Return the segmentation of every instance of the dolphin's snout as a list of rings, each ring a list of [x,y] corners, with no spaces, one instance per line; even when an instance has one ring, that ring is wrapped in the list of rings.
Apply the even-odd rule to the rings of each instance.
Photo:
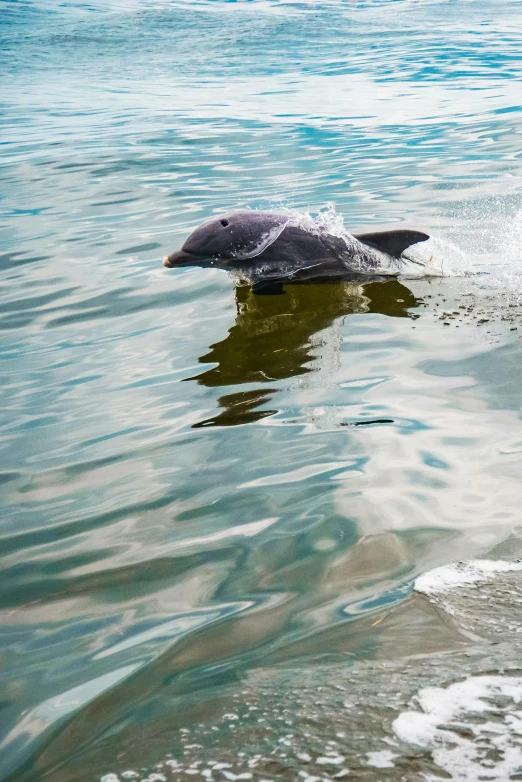
[[[162,263],[164,267],[169,268],[173,268],[177,266],[192,265],[194,264],[194,256],[187,253],[182,250],[179,250],[164,258]]]

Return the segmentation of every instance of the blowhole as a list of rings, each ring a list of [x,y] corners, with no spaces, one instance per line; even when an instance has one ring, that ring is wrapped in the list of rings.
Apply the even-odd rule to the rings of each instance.
[[[222,219],[220,222],[223,227],[227,227],[229,224],[229,220],[225,219]]]

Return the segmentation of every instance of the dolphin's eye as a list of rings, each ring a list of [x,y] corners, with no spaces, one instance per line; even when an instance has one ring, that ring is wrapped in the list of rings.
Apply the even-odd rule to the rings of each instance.
[[[226,219],[222,219],[220,222],[223,227],[227,227],[229,225],[229,221]]]

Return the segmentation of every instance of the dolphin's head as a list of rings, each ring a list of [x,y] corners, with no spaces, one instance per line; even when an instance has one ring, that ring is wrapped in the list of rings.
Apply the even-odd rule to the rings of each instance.
[[[240,211],[214,218],[202,225],[190,234],[181,249],[164,258],[163,265],[168,268],[184,266],[206,266],[217,265],[232,269],[243,261],[258,256],[280,236],[288,221],[288,216],[276,213],[249,211]]]

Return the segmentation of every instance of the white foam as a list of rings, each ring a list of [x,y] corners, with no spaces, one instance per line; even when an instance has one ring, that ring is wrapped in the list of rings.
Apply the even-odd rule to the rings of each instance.
[[[319,765],[340,765],[345,761],[345,757],[337,754],[328,755],[317,757],[315,762]]]
[[[431,598],[436,598],[441,595],[455,589],[493,580],[500,573],[522,570],[522,561],[509,562],[502,560],[470,560],[439,567],[427,572],[415,580],[414,587],[415,591],[422,593]]]
[[[389,750],[382,750],[384,751],[368,752],[367,755],[367,764],[376,768],[394,768],[393,758],[398,757]]]
[[[401,713],[393,724],[394,733],[404,742],[431,749],[434,762],[451,775],[451,779],[457,782],[477,782],[481,780],[507,780],[522,767],[522,711],[517,708],[522,700],[522,677],[492,675],[471,677],[446,687],[431,687],[421,690],[416,699],[421,710],[412,710]],[[438,775],[424,775],[427,780],[441,779]]]

